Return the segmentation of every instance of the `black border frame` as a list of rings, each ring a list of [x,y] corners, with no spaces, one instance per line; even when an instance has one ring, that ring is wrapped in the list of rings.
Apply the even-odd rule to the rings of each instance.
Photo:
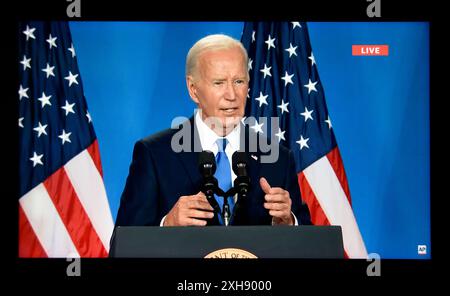
[[[231,3],[219,11],[209,1],[204,4],[183,2],[183,4],[167,3],[165,7],[151,5],[144,7],[144,1],[129,0],[119,3],[103,0],[98,1],[81,0],[82,18],[69,18],[66,14],[66,8],[70,3],[64,0],[47,2],[22,0],[14,3],[7,17],[6,31],[7,49],[12,51],[9,57],[15,57],[17,52],[17,41],[18,21],[31,19],[35,20],[100,21],[226,21],[259,20],[289,20],[296,19],[308,21],[428,21],[430,25],[430,157],[431,259],[413,260],[381,259],[381,278],[397,279],[401,277],[425,279],[432,279],[444,264],[443,250],[445,245],[441,239],[446,231],[437,229],[442,223],[440,217],[447,217],[437,212],[443,211],[443,203],[446,198],[444,189],[445,165],[443,159],[445,155],[442,136],[447,132],[438,130],[445,127],[445,110],[442,106],[446,93],[439,89],[443,86],[441,73],[446,73],[441,56],[443,48],[439,44],[441,38],[445,38],[446,34],[438,33],[445,23],[436,16],[445,10],[430,2],[418,4],[411,2],[393,4],[390,0],[381,0],[382,18],[369,18],[366,14],[367,0],[337,1],[326,1],[322,0],[294,2],[291,7],[302,7],[294,9],[273,5],[269,7],[255,4]],[[182,280],[202,281],[202,279],[221,280],[241,279],[274,280],[280,289],[288,288],[300,278],[339,278],[372,279],[366,275],[366,269],[370,262],[363,260],[299,260],[262,259],[246,261],[231,260],[226,262],[210,261],[202,259],[108,259],[81,259],[81,279],[114,278],[141,278],[172,293],[171,286]],[[17,164],[18,153],[17,112],[6,111],[4,115],[8,123],[7,128],[13,135],[4,139],[11,139],[12,145],[4,145],[11,150],[8,154],[8,171],[4,197],[7,215],[2,215],[8,238],[4,242],[7,248],[7,260],[12,265],[10,274],[15,278],[58,279],[80,282],[76,277],[71,278],[66,275],[66,268],[71,263],[64,259],[22,259],[17,257],[18,243],[18,206],[17,202],[19,178]],[[16,72],[17,67],[15,58],[6,58],[8,67],[6,85],[8,91],[5,97],[13,106],[7,110],[18,110],[15,101],[18,82]]]

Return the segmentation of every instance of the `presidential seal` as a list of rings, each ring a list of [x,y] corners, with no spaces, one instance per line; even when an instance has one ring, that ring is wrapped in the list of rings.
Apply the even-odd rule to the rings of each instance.
[[[227,248],[223,249],[220,249],[212,252],[208,254],[203,258],[211,259],[209,258],[218,259],[255,259],[258,257],[257,256],[247,251],[241,249],[233,248]]]

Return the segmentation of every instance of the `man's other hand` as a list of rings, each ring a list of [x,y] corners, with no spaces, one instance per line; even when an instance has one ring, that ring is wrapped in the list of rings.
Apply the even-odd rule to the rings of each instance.
[[[269,214],[274,218],[272,220],[274,225],[294,225],[294,219],[291,212],[291,207],[292,201],[291,201],[289,192],[279,187],[271,187],[267,180],[263,176],[260,180],[260,185],[265,194],[265,200],[264,207],[269,210]]]
[[[187,196],[181,196],[173,207],[166,216],[164,223],[164,226],[206,226],[207,222],[205,219],[209,219],[214,216],[213,209],[207,200],[205,195],[201,192],[197,193],[198,194]]]

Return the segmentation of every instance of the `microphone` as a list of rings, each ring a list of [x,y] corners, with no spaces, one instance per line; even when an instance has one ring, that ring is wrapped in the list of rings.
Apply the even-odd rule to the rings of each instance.
[[[235,151],[232,156],[232,167],[233,171],[236,175],[236,179],[234,181],[234,187],[238,194],[238,199],[235,205],[233,213],[233,218],[235,217],[237,212],[238,212],[241,205],[242,200],[245,200],[250,189],[250,179],[247,172],[248,165],[247,158],[247,154],[244,152]]]
[[[216,166],[215,159],[213,152],[212,152],[208,150],[204,150],[206,151],[202,151],[199,155],[199,159],[198,161],[200,172],[204,177],[213,176],[216,170]]]
[[[246,195],[247,194],[249,189],[250,189],[250,178],[248,177],[247,170],[248,164],[247,160],[247,156],[245,152],[241,152],[237,151],[232,155],[232,166],[233,170],[237,177],[234,182],[234,185],[237,190],[238,193]]]
[[[213,208],[215,213],[220,213],[220,208],[215,198],[214,199],[214,194],[218,187],[218,182],[214,175],[216,168],[215,156],[212,151],[204,150],[199,155],[198,163],[200,172],[203,178],[203,182],[201,190],[205,195],[208,201]]]

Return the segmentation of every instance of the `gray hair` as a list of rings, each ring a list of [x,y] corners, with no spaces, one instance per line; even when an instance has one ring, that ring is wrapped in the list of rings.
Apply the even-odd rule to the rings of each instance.
[[[241,49],[243,55],[245,60],[245,65],[247,76],[248,74],[248,55],[246,50],[241,42],[229,36],[222,34],[212,34],[214,35],[209,35],[199,40],[192,46],[187,55],[186,62],[186,76],[190,75],[195,76],[197,70],[198,62],[199,58],[201,54],[207,51],[211,51],[225,49],[230,49],[236,47]]]

